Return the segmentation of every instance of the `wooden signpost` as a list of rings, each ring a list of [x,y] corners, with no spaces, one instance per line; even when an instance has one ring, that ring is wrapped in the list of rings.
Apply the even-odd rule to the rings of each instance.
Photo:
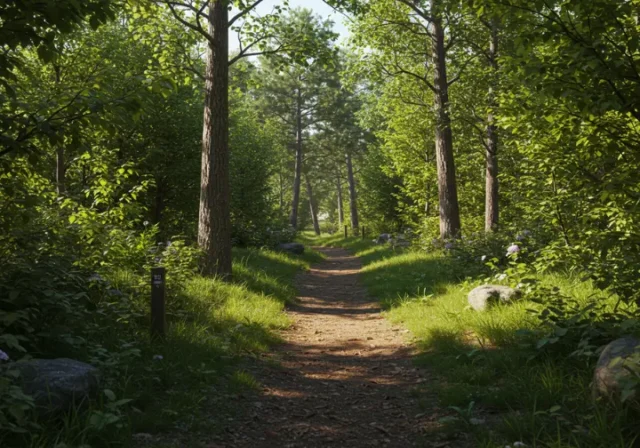
[[[165,316],[165,280],[166,272],[164,267],[151,268],[151,335],[152,339],[160,339],[164,338],[165,334],[166,321]]]

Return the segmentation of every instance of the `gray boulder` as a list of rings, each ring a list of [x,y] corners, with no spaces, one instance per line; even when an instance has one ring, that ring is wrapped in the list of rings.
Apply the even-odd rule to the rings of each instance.
[[[304,253],[305,249],[304,245],[299,243],[285,243],[278,245],[277,249],[284,252],[288,252],[290,253],[299,255]]]
[[[392,239],[392,236],[390,234],[384,233],[385,234],[381,234],[377,239],[377,244],[384,244],[388,242]]]
[[[473,309],[477,311],[484,311],[490,306],[496,303],[508,303],[520,296],[520,291],[506,286],[498,285],[482,285],[469,292],[468,297],[468,302]]]
[[[636,376],[640,371],[640,340],[633,337],[623,337],[613,341],[606,346],[599,357],[594,373],[593,388],[593,392],[594,398],[601,398],[617,400],[621,398],[621,392],[624,390],[633,390],[640,379]]]
[[[39,359],[15,362],[8,365],[5,369],[17,371],[20,373],[18,380],[22,386],[25,393],[32,396],[36,407],[49,412],[56,412],[68,410],[75,404],[79,404],[98,393],[99,381],[99,372],[97,368],[85,363],[70,359],[61,358],[59,359]]]

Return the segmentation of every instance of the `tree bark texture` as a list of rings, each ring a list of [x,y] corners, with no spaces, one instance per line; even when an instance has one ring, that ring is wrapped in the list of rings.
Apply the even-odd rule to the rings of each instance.
[[[493,85],[491,85],[488,93],[490,111],[487,118],[486,157],[486,163],[485,188],[486,192],[485,205],[485,231],[490,232],[497,229],[499,222],[499,192],[498,169],[498,155],[499,145],[497,128],[494,121],[494,109],[497,107],[495,94]],[[489,50],[489,61],[492,73],[496,77],[498,68],[497,55],[498,57],[498,33],[496,22],[492,21],[491,34]]]
[[[346,156],[347,172],[349,188],[350,199],[350,203],[351,225],[354,235],[359,235],[359,224],[357,204],[357,197],[355,181],[353,171],[352,158],[350,153],[347,153]]]
[[[213,39],[208,44],[208,53],[205,77],[205,98],[201,174],[201,187],[198,234],[198,245],[204,251],[203,274],[220,276],[224,278],[230,278],[232,270],[229,168],[229,119],[228,86],[229,81],[228,68],[228,12],[226,0],[212,0],[209,4],[209,33]]]
[[[308,176],[305,176],[306,186],[310,207],[310,211],[312,219],[315,234],[320,235],[321,233],[319,224],[318,215],[317,205],[314,198],[313,193],[312,187],[310,182]]]
[[[434,17],[431,23],[432,31],[432,59],[434,71],[434,79],[436,118],[435,135],[440,221],[440,238],[448,238],[457,237],[460,233],[461,227],[458,201],[450,114],[449,109],[448,86],[446,67],[446,58],[443,27],[440,17]]]
[[[290,218],[290,224],[293,229],[297,229],[298,221],[298,209],[299,205],[303,158],[302,113],[302,93],[300,89],[298,89],[296,103],[296,150],[295,171],[293,187],[293,196],[291,213]]]
[[[338,215],[339,222],[338,226],[340,230],[344,224],[344,210],[343,206],[342,185],[341,178],[339,169],[336,173],[337,199]]]

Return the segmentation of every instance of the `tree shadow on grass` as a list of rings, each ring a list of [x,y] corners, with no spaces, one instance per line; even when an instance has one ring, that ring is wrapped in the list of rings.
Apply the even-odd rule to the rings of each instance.
[[[407,253],[370,264],[364,268],[362,275],[363,281],[371,294],[379,299],[386,308],[392,308],[411,298],[418,298],[434,294],[444,293],[448,287],[459,281],[459,277],[439,258],[430,258],[418,256],[412,253]]]

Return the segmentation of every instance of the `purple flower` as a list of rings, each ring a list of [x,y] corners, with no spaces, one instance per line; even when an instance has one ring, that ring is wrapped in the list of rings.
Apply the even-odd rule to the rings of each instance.
[[[449,242],[445,244],[444,248],[448,250],[452,250],[454,248],[454,244],[450,242]]]
[[[0,350],[0,361],[9,361],[10,358],[9,357],[4,351]]]
[[[508,256],[520,252],[520,248],[517,244],[513,244],[507,248],[507,252],[506,255]]]

